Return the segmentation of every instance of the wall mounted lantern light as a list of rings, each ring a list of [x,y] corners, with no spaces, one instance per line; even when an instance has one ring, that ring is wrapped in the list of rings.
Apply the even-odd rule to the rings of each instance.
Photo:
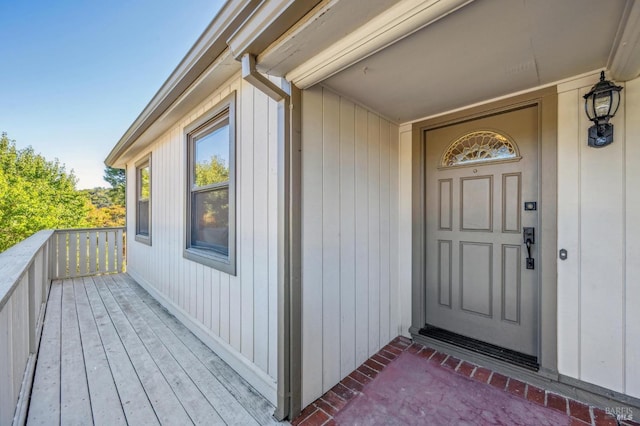
[[[592,147],[603,147],[613,142],[613,125],[608,122],[616,113],[620,103],[620,92],[624,87],[614,85],[613,83],[605,79],[605,74],[602,70],[599,82],[592,87],[591,91],[584,96],[586,113],[588,117],[594,124],[588,131],[588,145]]]

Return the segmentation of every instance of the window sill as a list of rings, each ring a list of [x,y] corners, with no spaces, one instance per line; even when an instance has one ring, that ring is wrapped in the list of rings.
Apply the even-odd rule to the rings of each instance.
[[[149,234],[149,236],[138,234],[136,235],[135,236],[135,241],[151,246],[152,244],[151,236]]]
[[[236,275],[235,263],[228,257],[217,255],[214,252],[202,249],[194,248],[188,248],[183,251],[183,257],[187,259],[215,269],[233,276]]]

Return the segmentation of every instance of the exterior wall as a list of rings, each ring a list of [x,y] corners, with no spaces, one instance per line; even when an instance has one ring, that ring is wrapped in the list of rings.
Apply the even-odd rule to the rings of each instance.
[[[303,259],[302,320],[302,405],[306,406],[341,380],[374,353],[399,334],[398,290],[398,126],[325,88],[317,86],[302,92],[302,202],[302,255]]]
[[[277,104],[237,76],[225,84],[127,166],[127,199],[129,207],[127,217],[129,237],[128,250],[128,273],[151,292],[195,332],[272,403],[276,403],[277,353]],[[236,93],[237,253],[237,276],[232,276],[183,258],[185,224],[184,211],[186,184],[186,145],[184,129],[235,89]],[[135,162],[152,152],[152,209],[151,216],[152,247],[135,241]]]
[[[640,398],[640,313],[637,308],[640,304],[640,227],[638,223],[640,203],[640,119],[640,78],[627,82],[622,93],[622,103],[614,121],[615,131],[613,145],[597,149],[587,147],[587,129],[591,124],[585,116],[583,95],[597,82],[598,75],[559,85],[558,171],[559,175],[558,202],[558,248],[568,249],[568,260],[558,262],[558,366],[561,374]]]
[[[412,323],[412,210],[412,124],[400,126],[399,147],[399,195],[398,206],[399,210],[398,223],[398,250],[397,254],[399,267],[398,291],[399,297],[401,334],[407,337],[411,337],[409,330]]]

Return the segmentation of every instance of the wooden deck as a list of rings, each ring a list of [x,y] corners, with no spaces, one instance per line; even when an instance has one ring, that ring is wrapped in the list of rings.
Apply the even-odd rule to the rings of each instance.
[[[275,409],[246,382],[127,275],[119,274],[69,279],[53,282],[48,303],[28,415],[28,424],[98,424],[118,425],[165,424],[169,425],[208,424],[255,425],[276,423],[271,415]]]

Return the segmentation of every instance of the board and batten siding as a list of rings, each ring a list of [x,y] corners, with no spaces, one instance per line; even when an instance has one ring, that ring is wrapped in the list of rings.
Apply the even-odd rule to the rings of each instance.
[[[599,149],[587,147],[587,130],[591,125],[585,114],[583,97],[598,80],[598,75],[566,83],[558,86],[558,248],[568,250],[568,259],[558,262],[558,367],[561,374],[635,397],[640,399],[640,273],[640,129],[640,78],[626,82],[619,111],[612,121],[615,127],[613,144]]]
[[[135,163],[151,152],[151,232],[152,246],[128,238],[128,273],[181,319],[222,357],[272,403],[276,404],[277,349],[277,104],[237,75],[222,86],[198,107],[164,134],[136,159],[127,165],[128,229],[130,237],[135,235]],[[183,254],[185,230],[186,152],[185,127],[199,118],[233,91],[236,91],[236,155],[237,275],[233,276],[184,258]]]
[[[398,250],[396,255],[398,260],[398,283],[400,326],[400,334],[406,337],[412,337],[409,331],[412,321],[412,243],[413,235],[412,222],[413,218],[412,205],[412,187],[413,183],[412,170],[412,124],[402,124],[399,130],[399,160],[398,217]]]
[[[302,92],[302,268],[303,272],[302,307],[302,405],[306,406],[332,387],[388,342],[399,334],[398,290],[398,180],[399,130],[397,125],[321,86],[317,86]]]

